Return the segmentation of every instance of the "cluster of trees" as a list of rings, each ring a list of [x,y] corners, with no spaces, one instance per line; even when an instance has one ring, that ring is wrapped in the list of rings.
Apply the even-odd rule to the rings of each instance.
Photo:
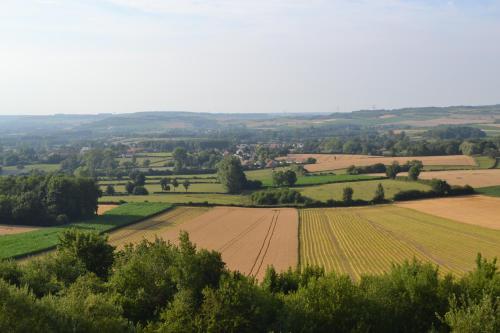
[[[101,193],[94,179],[59,175],[32,175],[20,177],[6,177],[0,178],[0,223],[8,224],[44,225],[61,224],[73,220],[94,215],[97,211],[98,199]]]
[[[185,170],[210,169],[214,169],[221,160],[222,156],[221,152],[214,150],[204,150],[192,152],[188,152],[185,148],[178,147],[173,150],[172,156],[174,161],[173,165],[174,169],[174,172],[182,172]]]
[[[401,165],[396,161],[387,166],[381,163],[377,163],[372,165],[365,166],[361,166],[357,167],[353,165],[347,168],[346,173],[351,175],[371,173],[386,173],[386,176],[394,180],[400,172],[408,172],[408,178],[411,180],[417,180],[420,174],[423,169],[423,163],[418,160],[413,160],[411,161],[407,161],[405,164]]]
[[[170,186],[171,184],[175,191],[180,184],[179,181],[175,178],[171,179],[165,177],[160,180],[160,184],[162,191],[170,191]],[[191,184],[189,180],[187,178],[183,180],[182,185],[184,188],[186,192],[187,192]]]
[[[262,187],[262,182],[255,180],[249,180],[247,179],[240,161],[237,157],[231,156],[229,155],[224,157],[222,161],[218,163],[217,168],[217,176],[220,182],[224,187],[228,193],[233,194],[241,193],[244,190],[253,190],[258,189]]]
[[[269,189],[262,191],[255,192],[251,195],[252,203],[256,205],[267,205],[290,204],[298,204],[306,202],[306,198],[302,196],[300,192],[287,188],[282,188],[280,189]]]
[[[281,170],[277,171],[273,171],[272,175],[273,185],[277,187],[281,187],[285,186],[290,187],[294,186],[297,181],[297,175],[293,170],[289,169],[283,171]]]
[[[347,276],[329,273],[320,268],[308,267],[302,270],[292,269],[279,273],[270,266],[261,282],[228,270],[217,252],[196,249],[185,234],[181,234],[178,246],[158,240],[151,242],[146,241],[117,252],[100,235],[69,231],[61,236],[61,244],[54,254],[19,265],[12,261],[0,261],[0,330],[12,332],[269,332],[428,332],[475,332],[494,333],[500,331],[500,276],[495,259],[489,261],[478,255],[475,269],[460,278],[450,275],[442,276],[435,266],[414,260],[393,266],[388,273],[376,276],[371,275],[363,276],[359,282],[354,282]]]
[[[394,196],[394,200],[397,201],[412,200],[426,198],[438,197],[451,196],[466,195],[475,194],[475,189],[468,185],[462,186],[452,186],[448,184],[445,180],[437,179],[433,179],[427,182],[431,186],[431,190],[427,191],[413,190],[406,190],[398,192]]]
[[[423,156],[464,154],[468,155],[477,154],[488,155],[496,153],[499,154],[500,148],[500,137],[488,139],[477,133],[475,129],[471,129],[469,136],[459,138],[455,139],[439,138],[412,140],[404,132],[398,133],[390,132],[381,134],[375,131],[368,130],[355,132],[345,135],[341,135],[333,137],[326,135],[323,137],[329,137],[304,142],[303,147],[299,152],[308,153],[332,153],[381,155],[400,156]],[[459,131],[459,136],[464,136],[464,132]],[[453,132],[453,130],[446,130],[446,132]],[[437,133],[441,133],[440,129]]]
[[[470,139],[475,139],[482,138],[486,137],[486,133],[482,130],[478,128],[466,126],[439,126],[425,132],[424,136],[431,138],[438,139],[453,139],[457,140]]]

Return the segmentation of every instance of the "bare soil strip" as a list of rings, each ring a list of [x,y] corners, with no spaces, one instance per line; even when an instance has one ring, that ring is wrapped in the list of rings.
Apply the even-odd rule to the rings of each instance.
[[[119,205],[109,204],[99,204],[97,214],[100,215],[101,215],[110,210],[117,207]]]
[[[0,225],[0,235],[5,235],[22,233],[40,229],[40,228],[28,226],[12,225]]]
[[[429,156],[399,157],[389,157],[365,155],[335,154],[289,154],[288,156],[279,158],[279,159],[288,161],[301,163],[307,160],[307,158],[314,158],[318,161],[314,164],[308,164],[305,166],[308,171],[312,172],[333,170],[344,169],[352,165],[359,166],[366,166],[378,163],[391,164],[394,160],[402,164],[412,160],[418,160],[422,161],[424,165],[434,165],[439,166],[450,165],[473,166],[477,165],[472,157],[463,155]]]
[[[464,223],[500,230],[500,198],[489,197],[480,195],[474,196],[448,198],[442,198],[403,202],[396,204],[397,206],[412,209],[433,215]]]
[[[498,185],[500,185],[500,169],[486,169],[484,170],[461,170],[439,171],[422,172],[420,175],[420,178],[425,179],[429,179],[436,178],[445,180],[449,183],[453,185],[469,185],[477,188]]]

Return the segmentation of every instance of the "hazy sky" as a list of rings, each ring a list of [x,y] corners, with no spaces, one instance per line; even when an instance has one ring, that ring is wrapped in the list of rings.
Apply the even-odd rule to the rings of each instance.
[[[379,108],[437,105],[486,104],[500,103],[500,1],[381,0],[89,0],[0,0],[0,114],[30,114],[128,112],[158,110],[176,110],[222,112],[316,112],[347,111],[375,106]]]

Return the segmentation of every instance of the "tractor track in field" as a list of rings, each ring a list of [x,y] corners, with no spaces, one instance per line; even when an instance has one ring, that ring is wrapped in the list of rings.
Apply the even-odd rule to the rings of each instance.
[[[260,249],[255,262],[254,261],[254,265],[250,271],[250,275],[251,275],[254,267],[257,262],[258,262],[260,254],[261,254],[265,246],[265,248],[264,252],[261,257],[260,263],[257,269],[253,275],[254,277],[258,275],[259,273],[270,246],[272,238],[274,234],[277,224],[279,218],[280,212],[279,210],[275,211],[274,210],[273,216],[271,220],[270,227],[267,232],[264,239],[262,246]],[[266,243],[266,238],[267,240],[267,246]],[[271,228],[272,225],[272,230]]]
[[[227,242],[217,249],[217,251],[223,252],[229,248],[257,227],[261,222],[265,220],[267,214],[264,214],[264,215],[260,217],[252,224],[236,236]]]

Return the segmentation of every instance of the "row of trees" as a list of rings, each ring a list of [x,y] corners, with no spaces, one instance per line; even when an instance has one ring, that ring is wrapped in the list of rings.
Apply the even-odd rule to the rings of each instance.
[[[320,268],[308,267],[302,270],[292,269],[279,273],[270,266],[261,282],[228,270],[217,252],[196,249],[186,234],[181,234],[178,246],[158,240],[127,247],[117,253],[106,241],[105,237],[72,230],[62,234],[60,247],[54,254],[19,265],[12,261],[0,261],[0,330],[7,332],[274,332],[471,332],[497,333],[500,329],[500,276],[495,260],[489,261],[478,255],[475,269],[460,278],[450,275],[442,276],[435,266],[414,260],[393,266],[387,274],[363,276],[359,282],[354,282],[347,276],[327,272]]]
[[[59,175],[33,175],[20,177],[0,177],[0,224],[16,224],[39,225],[62,224],[69,220],[73,220],[94,215],[97,211],[98,199],[100,192],[94,179]]]

